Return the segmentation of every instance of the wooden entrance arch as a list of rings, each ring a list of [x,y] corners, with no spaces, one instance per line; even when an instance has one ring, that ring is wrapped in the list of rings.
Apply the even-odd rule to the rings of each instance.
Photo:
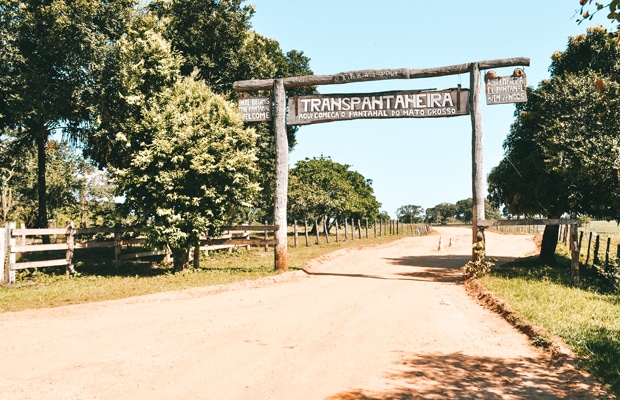
[[[483,134],[480,101],[480,71],[496,68],[530,65],[530,59],[526,57],[490,60],[426,69],[394,69],[350,71],[331,75],[313,75],[275,79],[236,81],[233,86],[235,92],[248,92],[262,90],[273,90],[274,110],[273,116],[276,141],[276,177],[274,222],[278,227],[275,236],[277,243],[275,247],[275,269],[288,270],[287,243],[287,214],[288,164],[288,145],[286,131],[286,88],[325,85],[384,80],[426,78],[461,74],[469,72],[470,76],[469,102],[472,127],[472,198],[473,202],[472,243],[477,240],[479,222],[485,219],[484,205]],[[472,251],[472,257],[476,256]]]

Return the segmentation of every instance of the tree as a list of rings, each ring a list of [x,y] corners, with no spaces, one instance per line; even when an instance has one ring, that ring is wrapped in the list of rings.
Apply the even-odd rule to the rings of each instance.
[[[591,9],[592,4],[592,0],[578,0],[581,7],[579,12],[582,18],[577,20],[579,24],[585,20],[592,20],[595,14],[604,10],[604,9],[608,9],[609,12],[606,17],[610,20],[615,21],[620,23],[620,0],[613,0],[609,1],[606,5],[595,1],[594,10]]]
[[[396,217],[400,222],[407,223],[418,223],[424,220],[425,211],[421,206],[408,204],[410,205],[406,205],[399,207],[396,211]]]
[[[428,223],[440,224],[444,224],[456,221],[458,210],[455,204],[447,203],[441,203],[433,207],[426,209],[426,216],[425,221]]]
[[[47,214],[46,149],[48,140],[53,132],[60,130],[72,140],[76,141],[82,136],[85,123],[91,116],[87,101],[89,88],[103,49],[121,35],[126,17],[137,4],[132,0],[104,1],[70,1],[55,0],[18,2],[3,0],[0,4],[2,15],[0,26],[0,39],[3,49],[0,59],[0,129],[11,132],[18,139],[12,142],[15,153],[33,147],[37,149],[37,194],[38,202],[36,226],[47,227]]]
[[[619,45],[613,38],[607,37],[607,43],[601,47],[601,28],[590,29],[585,37],[571,38],[566,53],[553,55],[554,63],[550,69],[554,74],[550,80],[542,82],[536,90],[529,91],[528,102],[517,106],[516,119],[504,144],[505,157],[489,176],[490,199],[497,205],[504,204],[512,215],[540,215],[550,218],[558,218],[564,214],[588,214],[598,218],[618,219],[620,211],[618,172],[620,168],[620,148],[616,134],[620,128],[619,99],[620,88],[612,71],[605,70],[604,66],[615,65],[608,60],[585,62],[579,55],[588,54],[592,57],[596,57],[600,49],[604,55],[615,54],[609,47]],[[544,262],[553,262],[557,236],[558,226],[546,226],[540,256]],[[590,46],[590,51],[584,51],[585,46]]]
[[[355,218],[353,219],[375,218],[379,211],[380,204],[375,198],[371,180],[367,179],[356,171],[351,171],[349,165],[337,163],[326,157],[301,160],[289,171],[288,210],[289,218],[300,220],[315,220],[327,217],[329,221],[339,220],[342,224],[345,219]]]
[[[112,170],[120,190],[126,197],[124,206],[135,214],[139,222],[146,226],[146,234],[151,244],[171,247],[175,269],[180,270],[187,266],[190,248],[199,246],[199,236],[216,236],[223,224],[234,222],[241,208],[251,206],[259,187],[252,179],[256,172],[256,135],[253,129],[243,127],[243,122],[235,106],[212,92],[206,84],[194,75],[182,79],[176,84],[148,102],[143,114],[144,121],[134,127],[136,136],[148,138],[135,153],[129,167]],[[199,261],[199,257],[194,257],[195,266]]]

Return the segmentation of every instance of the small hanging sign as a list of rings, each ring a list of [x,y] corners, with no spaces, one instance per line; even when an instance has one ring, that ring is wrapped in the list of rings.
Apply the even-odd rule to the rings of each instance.
[[[272,117],[271,113],[272,107],[272,100],[268,97],[249,97],[245,98],[240,98],[238,102],[239,106],[239,109],[243,116],[243,120],[246,122],[271,121]]]
[[[524,71],[519,68],[516,68],[511,76],[498,76],[492,69],[485,74],[485,89],[488,105],[522,102],[527,102],[526,86],[526,75]]]

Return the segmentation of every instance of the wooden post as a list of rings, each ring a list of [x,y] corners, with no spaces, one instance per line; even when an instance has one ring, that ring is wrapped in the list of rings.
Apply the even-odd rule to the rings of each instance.
[[[609,263],[609,254],[611,241],[611,237],[608,237],[607,240],[605,256],[605,267],[608,267]]]
[[[314,222],[316,238],[316,244],[319,245],[320,243],[320,233],[318,224],[318,220],[315,220]]]
[[[593,253],[593,264],[596,265],[600,265],[599,253],[600,249],[600,235],[596,235]]]
[[[11,251],[11,247],[16,244],[16,239],[12,235],[12,230],[15,229],[16,225],[13,221],[6,224],[6,250],[8,258],[7,262],[5,264],[5,282],[9,284],[14,284],[16,281],[16,275],[15,271],[13,267],[16,262],[16,254]]]
[[[355,240],[355,225],[353,217],[351,220],[351,240]]]
[[[323,228],[323,230],[325,235],[326,243],[329,243],[329,233],[327,227],[327,223],[325,215],[322,222]]]
[[[587,252],[586,257],[585,264],[588,264],[589,259],[590,255],[591,244],[592,240],[592,232],[590,232],[588,242]]]
[[[114,248],[115,264],[115,268],[120,268],[121,264],[121,256],[120,258],[121,252],[121,233],[120,231],[116,231],[115,233],[114,231],[114,240],[115,244]]]
[[[298,229],[297,220],[295,220],[294,223],[294,247],[297,247],[298,245]]]
[[[367,240],[369,237],[369,225],[368,218],[366,218],[365,221],[365,233]]]
[[[344,230],[345,240],[348,240],[348,227],[347,218],[345,218],[344,221]]]
[[[472,223],[472,244],[477,242],[478,234],[478,220],[485,220],[484,201],[484,177],[483,154],[483,140],[482,117],[480,102],[480,70],[478,62],[470,64],[470,101],[471,113],[472,135],[472,200],[473,204]],[[472,260],[476,261],[476,253],[472,248]]]
[[[264,240],[268,240],[268,232],[266,229],[264,232]],[[268,250],[268,247],[270,246],[266,245],[265,246],[265,252],[269,251]],[[268,225],[268,221],[264,221],[264,225]]]
[[[288,180],[288,142],[286,128],[286,95],[283,79],[275,79],[273,82],[273,93],[275,106],[275,110],[273,120],[274,121],[276,160],[275,193],[274,222],[278,227],[274,234],[277,243],[274,250],[274,266],[276,270],[287,271],[288,269],[287,236],[287,202]]]
[[[579,275],[579,266],[580,246],[578,236],[578,224],[570,224],[571,231],[570,229],[571,259],[571,274],[573,281],[575,284],[579,283],[580,276]]]
[[[4,225],[6,226],[0,229],[0,259],[1,263],[0,268],[0,281],[4,283],[8,283],[8,272],[6,268],[7,266],[7,250],[8,246],[7,237],[8,225]]]
[[[304,222],[305,231],[305,235],[306,247],[310,246],[309,245],[308,225],[307,220],[306,219]]]
[[[73,222],[70,222],[67,227],[66,240],[67,244],[66,259],[67,263],[66,270],[66,275],[72,274],[76,273],[73,265],[74,250],[75,246],[74,241],[74,234],[75,230]]]
[[[339,220],[335,219],[335,223],[336,237],[336,242],[339,242],[339,226],[338,221]]]

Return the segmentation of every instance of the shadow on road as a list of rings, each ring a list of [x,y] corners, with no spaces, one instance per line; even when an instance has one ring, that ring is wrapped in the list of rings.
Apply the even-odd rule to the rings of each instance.
[[[409,267],[413,267],[410,271],[398,273],[398,275],[404,276],[419,280],[439,282],[456,282],[461,281],[462,277],[461,267],[471,260],[471,256],[459,255],[435,255],[431,256],[409,256],[394,258],[388,258],[387,261],[395,265],[400,265]]]
[[[607,399],[612,398],[599,392],[579,372],[571,371],[561,374],[553,372],[539,361],[530,358],[514,359],[506,359],[471,356],[460,353],[450,354],[406,354],[385,376],[386,385],[392,388],[381,391],[369,391],[362,388],[336,394],[327,398],[329,400],[444,399],[566,399]]]

